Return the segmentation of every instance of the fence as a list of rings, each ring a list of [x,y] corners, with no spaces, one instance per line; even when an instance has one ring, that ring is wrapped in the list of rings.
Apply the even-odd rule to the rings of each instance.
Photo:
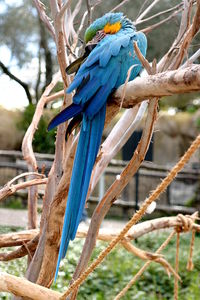
[[[127,216],[132,215],[133,209],[138,209],[141,203],[149,193],[167,174],[170,168],[157,165],[151,162],[143,162],[139,170],[128,185],[119,199],[115,203],[111,211],[113,215],[122,216]],[[192,167],[187,167],[178,174],[175,181],[168,187],[165,193],[161,196],[157,210],[169,213],[173,212],[192,213],[198,208],[192,206],[192,199],[198,196],[198,191],[200,187],[199,178],[200,180],[200,170],[197,165]],[[11,178],[19,173],[27,171],[27,166],[20,151],[12,151],[0,150],[0,177],[4,177],[0,181],[0,185],[4,184],[10,179],[4,175],[6,174],[5,170],[12,170]],[[89,207],[92,211],[94,207],[104,194],[106,189],[119,173],[120,174],[127,162],[113,159],[101,177],[99,183],[89,200]],[[41,154],[37,153],[36,157],[38,164],[39,171],[44,170],[46,175],[47,175],[51,167],[55,155],[47,154]],[[43,194],[42,189],[39,194]]]

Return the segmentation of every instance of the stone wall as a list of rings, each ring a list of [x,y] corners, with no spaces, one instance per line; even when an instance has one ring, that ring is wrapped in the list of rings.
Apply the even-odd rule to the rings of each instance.
[[[197,126],[197,121],[200,116],[200,110],[198,113],[192,114],[180,112],[175,115],[171,116],[164,112],[160,112],[158,118],[155,128],[154,134],[153,149],[153,158],[154,163],[164,165],[171,165],[178,161],[179,158],[183,155],[200,131],[200,130]],[[190,162],[195,163],[200,162],[200,151],[197,151],[192,158]]]

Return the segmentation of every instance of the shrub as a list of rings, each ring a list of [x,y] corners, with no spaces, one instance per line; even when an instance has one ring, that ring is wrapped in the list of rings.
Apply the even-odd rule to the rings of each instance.
[[[33,148],[34,152],[45,153],[54,153],[55,147],[54,142],[55,144],[55,130],[48,132],[47,129],[48,124],[53,115],[53,114],[50,110],[46,109],[45,110],[45,111],[39,122],[38,128],[34,136],[33,144]],[[25,109],[21,119],[19,123],[18,124],[18,128],[24,131],[25,133],[30,124],[32,120],[34,113],[35,109],[35,105],[31,104],[25,108]]]

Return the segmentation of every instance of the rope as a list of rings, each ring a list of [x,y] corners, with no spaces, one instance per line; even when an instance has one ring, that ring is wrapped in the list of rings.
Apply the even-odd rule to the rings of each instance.
[[[166,240],[155,253],[158,254],[167,246],[169,242],[176,233],[177,231],[182,232],[182,231],[186,232],[190,231],[193,227],[196,216],[195,214],[191,216],[185,216],[181,214],[177,215],[177,219],[181,224],[176,227],[176,231],[174,230],[171,234]],[[124,288],[114,299],[114,300],[118,300],[125,295],[128,290],[137,281],[144,271],[145,271],[152,261],[149,260],[138,272],[130,281]],[[192,256],[193,251],[194,247],[195,233],[195,229],[192,230],[192,235],[190,247],[190,252],[188,261],[187,268],[189,271],[193,269]],[[177,279],[178,281],[178,276]]]
[[[188,232],[192,230],[195,218],[195,215],[194,217],[190,216],[185,216],[181,214],[178,214],[177,218],[178,220],[181,224],[176,227],[176,231],[179,232]]]
[[[176,250],[175,266],[175,272],[178,273],[179,265],[179,249],[180,235],[180,231],[177,231],[177,235]],[[178,280],[175,276],[174,281],[174,300],[178,300]]]
[[[190,246],[189,259],[188,257],[187,269],[188,271],[192,271],[194,267],[192,260],[193,253],[194,247],[195,235],[195,231],[193,228],[192,232],[192,236]]]
[[[148,260],[143,266],[129,282],[124,288],[114,299],[114,300],[118,300],[126,294],[126,293],[131,287],[139,278],[151,263],[152,261]],[[159,248],[155,253],[158,254],[167,246],[170,241],[174,236],[176,232],[174,230],[169,236]]]
[[[107,247],[107,248],[102,251],[94,262],[81,274],[79,278],[72,283],[68,289],[60,298],[60,300],[64,300],[71,292],[83,283],[90,273],[92,273],[94,270],[103,260],[111,251],[124,237],[129,230],[134,224],[140,220],[145,213],[149,205],[158,198],[158,197],[167,187],[171,183],[178,173],[184,166],[188,161],[192,155],[197,149],[200,145],[200,135],[198,135],[191,145],[187,151],[180,160],[169,173],[168,175],[161,183],[151,194],[144,202],[139,210],[135,213],[131,219],[122,230],[117,237],[113,239]]]

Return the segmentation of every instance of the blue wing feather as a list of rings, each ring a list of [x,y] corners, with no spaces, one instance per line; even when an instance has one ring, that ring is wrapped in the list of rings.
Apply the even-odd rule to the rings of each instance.
[[[82,87],[74,97],[73,101],[76,103],[78,103],[77,98],[78,96],[79,104],[80,102],[84,104],[85,103],[90,99],[92,98],[99,88],[100,87],[100,83],[98,79],[98,78],[93,77],[88,83],[88,84]]]
[[[66,92],[69,93],[70,93],[80,85],[84,77],[82,76],[75,76],[74,80],[73,81],[69,87],[68,88]]]

